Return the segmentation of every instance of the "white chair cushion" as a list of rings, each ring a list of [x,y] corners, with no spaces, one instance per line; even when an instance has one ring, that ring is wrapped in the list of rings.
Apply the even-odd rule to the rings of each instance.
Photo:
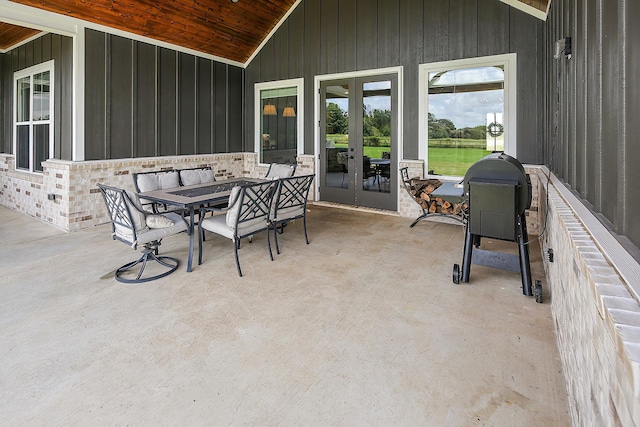
[[[240,208],[239,200],[237,200],[241,187],[236,185],[231,191],[229,198],[229,209],[226,215],[226,225],[231,228],[235,227],[236,222]]]
[[[283,221],[303,215],[304,211],[302,205],[295,206],[286,208],[282,208],[277,211],[277,218],[272,213],[272,219],[279,221]]]
[[[151,214],[146,216],[146,223],[147,227],[154,229],[155,228],[165,228],[173,226],[176,223],[171,219],[164,215],[155,214]]]
[[[125,191],[128,197],[127,203],[130,212],[132,216],[132,220],[137,231],[146,228],[146,223],[145,214],[137,194],[129,191]]]
[[[215,215],[202,220],[201,223],[203,229],[207,230],[212,232],[223,236],[232,240],[234,239],[233,227],[227,226],[227,215]]]
[[[179,186],[179,179],[177,171],[169,171],[167,172],[163,172],[144,174],[137,175],[137,184],[140,192],[144,192],[177,187]]]
[[[202,228],[209,231],[223,236],[232,240],[234,240],[234,226],[229,226],[228,211],[226,215],[217,215],[201,220]],[[266,224],[265,218],[256,218],[256,219],[241,223],[238,228],[238,235],[246,235],[258,230],[265,228]]]
[[[291,177],[294,171],[293,166],[284,164],[279,164],[275,163],[271,165],[267,175],[265,178],[275,180],[275,179]]]
[[[164,228],[156,228],[154,229],[146,228],[145,231],[137,234],[137,242],[139,245],[166,237],[187,230],[187,223],[180,215],[173,213],[164,214],[169,220],[173,221],[174,225]]]
[[[193,169],[189,170],[183,170],[179,171],[181,180],[183,185],[190,185],[206,183],[215,181],[214,172],[210,169]]]

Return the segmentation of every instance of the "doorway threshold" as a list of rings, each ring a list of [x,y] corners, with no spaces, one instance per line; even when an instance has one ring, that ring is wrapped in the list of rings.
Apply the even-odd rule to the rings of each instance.
[[[326,207],[330,207],[348,210],[379,214],[391,216],[400,216],[399,212],[395,211],[369,207],[351,205],[325,201],[314,201],[310,204],[314,205]]]

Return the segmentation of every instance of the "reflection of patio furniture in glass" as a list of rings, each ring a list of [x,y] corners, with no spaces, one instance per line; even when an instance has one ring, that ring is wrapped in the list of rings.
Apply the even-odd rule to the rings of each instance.
[[[371,158],[367,156],[363,156],[363,165],[362,170],[363,186],[365,189],[369,189],[369,184],[375,184],[377,180],[378,176],[376,167]],[[371,177],[374,179],[370,182]],[[375,160],[380,160],[379,158]]]
[[[112,225],[112,235],[114,240],[118,240],[137,250],[138,244],[144,247],[142,254],[138,260],[126,264],[118,268],[115,273],[116,280],[125,283],[140,283],[154,280],[166,276],[176,270],[179,263],[176,258],[165,256],[158,256],[158,248],[163,238],[189,230],[186,220],[176,213],[152,214],[143,210],[136,194],[129,194],[123,189],[97,184],[101,191],[107,208]],[[165,268],[162,272],[149,276],[142,277],[149,261],[154,261]],[[137,267],[138,272],[133,274],[133,278],[126,277],[126,273]]]
[[[204,211],[219,212],[226,212],[225,215],[214,215],[199,222],[199,264],[202,263],[202,241],[204,229],[232,240],[234,247],[235,257],[238,274],[242,278],[242,273],[239,260],[238,252],[240,240],[245,237],[250,237],[262,231],[267,231],[267,243],[270,259],[273,260],[269,236],[269,218],[274,192],[280,181],[274,180],[255,184],[250,184],[234,187],[230,194],[228,208],[224,209],[206,208],[202,210],[201,217],[204,215]]]
[[[306,208],[308,195],[314,175],[300,176],[280,179],[271,211],[270,220],[273,226],[277,253],[280,253],[277,233],[282,233],[283,227],[290,221],[298,218],[302,218],[305,238],[307,244],[309,244],[306,225]],[[280,231],[277,230],[280,226]]]
[[[341,151],[336,154],[336,160],[338,164],[342,167],[342,173],[341,188],[344,188],[344,179],[348,172],[348,154],[346,150],[345,151]]]

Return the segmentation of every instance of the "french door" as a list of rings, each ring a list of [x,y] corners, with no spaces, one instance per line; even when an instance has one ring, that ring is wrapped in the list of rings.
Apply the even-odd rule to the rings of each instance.
[[[319,187],[320,200],[352,205],[392,210],[397,210],[397,129],[398,123],[397,74],[386,74],[373,76],[359,77],[322,81],[320,85],[320,179]]]

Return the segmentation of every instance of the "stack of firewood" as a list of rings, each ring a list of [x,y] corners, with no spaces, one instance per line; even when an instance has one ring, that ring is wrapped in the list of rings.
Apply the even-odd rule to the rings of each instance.
[[[453,203],[431,195],[432,192],[442,185],[441,181],[437,179],[428,179],[424,180],[415,178],[410,181],[410,192],[413,196],[418,204],[426,211],[430,213],[438,213],[456,215],[461,215],[463,210],[467,208],[466,203]]]

